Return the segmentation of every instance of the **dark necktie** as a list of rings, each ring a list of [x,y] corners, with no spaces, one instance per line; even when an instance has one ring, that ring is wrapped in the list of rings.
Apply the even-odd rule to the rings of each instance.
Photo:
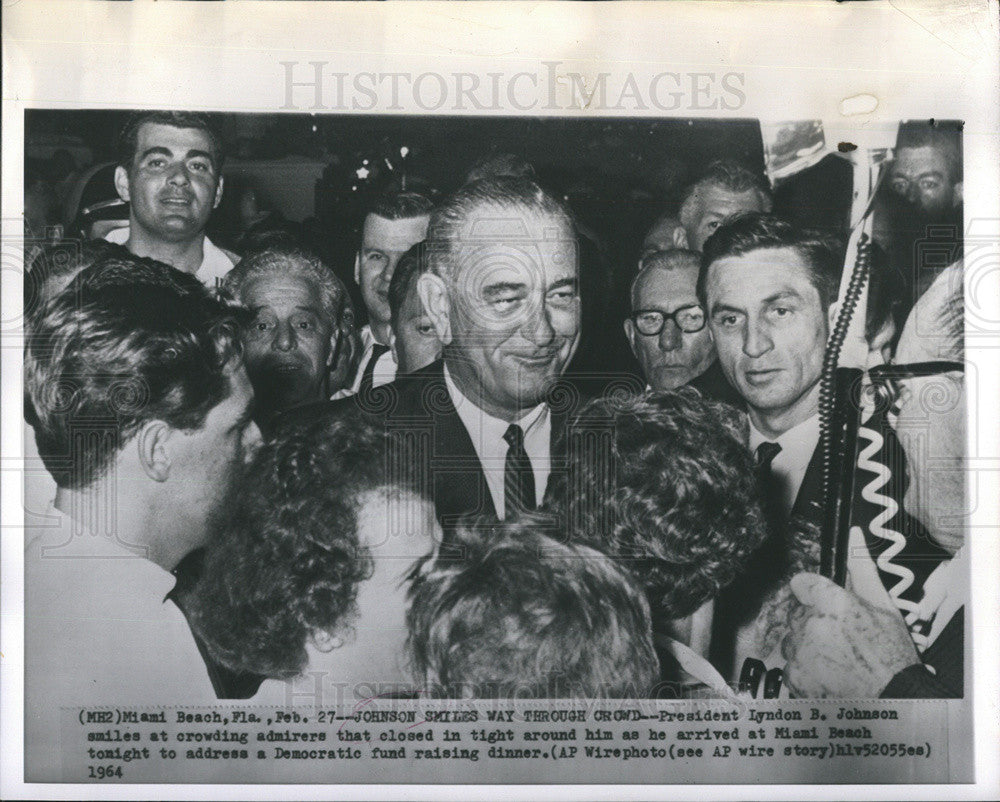
[[[364,369],[358,392],[361,396],[372,391],[373,385],[373,377],[376,364],[383,355],[390,350],[388,346],[383,345],[379,343],[374,343],[373,346],[371,356]]]
[[[532,466],[524,445],[524,433],[520,426],[512,423],[503,436],[509,447],[505,461],[504,486],[505,518],[511,518],[518,512],[535,510],[535,486]]]
[[[773,460],[781,450],[781,446],[776,442],[764,441],[758,445],[755,451],[755,465],[761,497],[762,508],[769,526],[773,532],[778,532],[783,528],[784,508],[781,491],[781,485],[772,469]]]

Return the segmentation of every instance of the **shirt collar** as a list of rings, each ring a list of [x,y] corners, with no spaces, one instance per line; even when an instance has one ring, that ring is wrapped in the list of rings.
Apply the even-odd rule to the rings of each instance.
[[[455,383],[445,362],[443,369],[446,386],[457,413],[468,431],[480,433],[487,440],[501,440],[511,424],[487,413],[464,395]],[[529,410],[516,421],[526,435],[544,422],[549,413],[548,405],[543,402]]]
[[[749,427],[749,447],[752,452],[763,442],[775,442],[781,446],[781,453],[785,460],[790,460],[794,462],[809,461],[819,440],[819,415],[815,414],[786,431],[776,439],[767,437],[756,428],[751,419]]]

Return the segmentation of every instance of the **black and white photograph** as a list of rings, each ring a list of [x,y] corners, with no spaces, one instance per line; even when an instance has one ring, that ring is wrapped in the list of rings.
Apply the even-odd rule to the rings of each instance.
[[[313,52],[272,57],[269,110],[248,100],[185,98],[182,80],[169,100],[71,86],[72,103],[20,96],[14,153],[4,138],[4,198],[20,202],[20,220],[4,211],[4,468],[17,468],[15,496],[5,487],[5,584],[15,540],[19,607],[4,619],[5,683],[18,672],[20,789],[138,783],[243,784],[252,795],[280,783],[368,784],[439,783],[592,784],[684,785],[972,783],[983,778],[972,661],[995,647],[995,614],[975,604],[983,576],[995,576],[995,446],[979,446],[990,411],[989,281],[996,281],[996,204],[971,207],[987,180],[968,166],[998,140],[971,98],[946,103],[937,84],[924,101],[876,113],[860,93],[836,116],[809,101],[747,103],[753,73],[615,64],[595,73],[568,61],[469,72],[361,70]]]

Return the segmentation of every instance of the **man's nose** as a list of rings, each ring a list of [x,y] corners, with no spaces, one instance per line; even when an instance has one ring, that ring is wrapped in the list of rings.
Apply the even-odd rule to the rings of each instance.
[[[661,350],[667,352],[679,349],[682,344],[682,332],[675,322],[671,319],[664,320],[664,325],[659,336],[659,346]]]
[[[380,274],[380,278],[382,282],[388,285],[391,280],[393,274],[400,257],[398,256],[389,255],[386,260],[386,262]]]
[[[273,344],[275,349],[281,351],[288,351],[293,350],[296,344],[296,339],[294,331],[292,327],[289,323],[283,323],[276,326]]]
[[[170,183],[182,185],[189,183],[189,178],[187,168],[184,163],[178,163],[173,166],[170,172],[168,179]]]
[[[550,319],[548,309],[544,303],[533,312],[531,317],[522,330],[526,338],[538,347],[545,346],[551,343],[556,335]]]
[[[769,333],[763,324],[755,322],[749,322],[746,327],[744,334],[743,352],[748,356],[754,358],[761,356],[773,347],[773,342],[770,337]]]

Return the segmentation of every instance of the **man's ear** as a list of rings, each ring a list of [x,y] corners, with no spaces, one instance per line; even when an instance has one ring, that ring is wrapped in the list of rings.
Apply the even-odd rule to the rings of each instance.
[[[213,205],[213,209],[218,208],[221,202],[223,196],[224,178],[220,174],[218,182]]]
[[[838,315],[840,310],[840,305],[839,301],[834,301],[830,306],[828,310],[828,336],[832,332]]]
[[[432,273],[424,273],[418,277],[417,289],[424,311],[430,319],[435,328],[438,337],[443,345],[449,345],[452,340],[450,302],[447,286],[442,278]]]
[[[674,230],[672,238],[674,246],[679,249],[689,249],[689,242],[686,230],[682,226],[678,225]]]
[[[953,206],[958,207],[963,201],[963,182],[959,181],[954,185],[953,192]]]
[[[129,179],[128,174],[125,168],[120,165],[115,168],[114,181],[116,190],[121,199],[126,202],[130,202],[129,183]]]
[[[168,424],[162,421],[155,420],[148,422],[141,427],[135,439],[136,447],[138,451],[139,462],[147,476],[157,482],[165,482],[169,477],[171,465],[167,444],[172,431]]]
[[[359,250],[355,255],[354,270],[354,279],[356,284],[360,286],[360,261],[361,255]]]
[[[631,350],[634,356],[638,359],[638,354],[636,342],[636,330],[633,321],[629,318],[624,321],[623,328]]]

